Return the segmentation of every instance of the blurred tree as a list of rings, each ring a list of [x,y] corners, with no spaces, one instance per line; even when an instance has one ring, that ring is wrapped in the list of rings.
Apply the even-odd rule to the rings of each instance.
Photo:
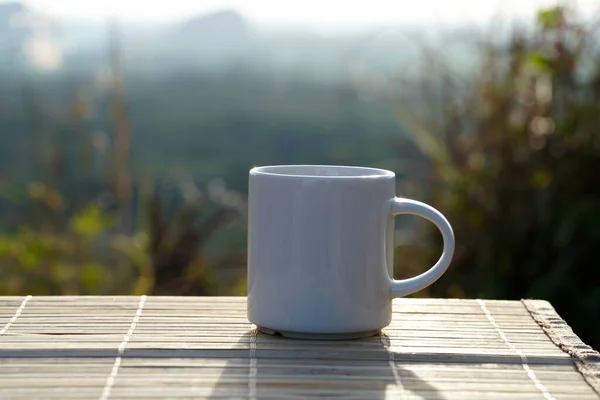
[[[429,294],[436,296],[500,298],[512,299],[534,297],[549,300],[582,338],[593,346],[600,347],[600,339],[595,322],[600,321],[600,285],[595,272],[598,246],[600,242],[600,182],[596,169],[600,162],[600,57],[597,46],[598,32],[577,21],[569,9],[558,7],[539,12],[534,32],[526,33],[514,32],[508,46],[485,42],[481,48],[481,62],[474,73],[465,80],[451,73],[437,55],[430,58],[420,87],[427,104],[427,118],[403,104],[397,107],[399,117],[421,150],[430,160],[429,178],[426,187],[430,201],[447,215],[455,230],[457,242],[455,259],[448,273],[430,289]],[[439,234],[428,226],[426,236],[438,245],[421,249],[421,257],[401,258],[402,268],[418,268],[409,264],[426,257],[425,266],[439,256]]]

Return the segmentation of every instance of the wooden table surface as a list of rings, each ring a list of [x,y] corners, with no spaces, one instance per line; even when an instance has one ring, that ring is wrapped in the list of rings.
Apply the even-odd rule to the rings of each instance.
[[[350,341],[303,341],[259,334],[246,318],[246,299],[242,297],[29,297],[0,297],[0,399],[249,399],[307,399],[314,398],[365,399],[512,399],[600,399],[593,386],[598,384],[593,361],[596,354],[578,340],[547,303],[542,301],[511,301],[424,299],[395,299],[393,322],[380,336]],[[562,328],[548,333],[554,324],[561,324]],[[582,348],[589,357],[579,357]]]

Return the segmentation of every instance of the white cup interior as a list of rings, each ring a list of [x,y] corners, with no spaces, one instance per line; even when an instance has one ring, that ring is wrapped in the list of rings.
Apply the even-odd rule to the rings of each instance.
[[[311,177],[354,177],[394,177],[393,172],[381,169],[365,167],[345,166],[310,165],[280,165],[278,166],[266,166],[253,168],[251,172],[257,174],[279,175],[284,176]]]

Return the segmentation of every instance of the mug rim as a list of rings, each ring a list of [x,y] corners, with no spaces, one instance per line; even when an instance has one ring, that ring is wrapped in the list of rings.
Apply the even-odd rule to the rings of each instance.
[[[395,178],[394,172],[387,170],[373,167],[351,166],[337,165],[307,164],[287,165],[283,164],[281,165],[272,165],[258,166],[254,167],[250,170],[250,174],[256,176],[269,176],[287,178],[322,179],[378,179]],[[346,174],[327,174],[327,170],[342,172]],[[321,170],[324,174],[319,174],[314,172],[310,174],[310,170]],[[298,170],[298,172],[291,172],[288,170]],[[306,172],[301,172],[304,168]]]

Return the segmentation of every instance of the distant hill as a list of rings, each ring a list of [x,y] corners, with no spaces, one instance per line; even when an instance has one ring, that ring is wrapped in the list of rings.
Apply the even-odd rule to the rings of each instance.
[[[400,69],[418,68],[415,64],[419,54],[418,41],[413,41],[413,36],[421,36],[431,31],[406,26],[370,29],[362,31],[321,33],[307,29],[268,29],[253,22],[237,11],[225,9],[171,23],[136,23],[121,21],[119,41],[123,50],[125,70],[157,77],[184,73],[219,72],[229,68],[275,75],[283,79],[287,76],[300,76],[329,83],[343,81],[357,72],[378,75],[393,74]],[[62,71],[66,73],[95,72],[105,67],[109,37],[107,20],[61,20],[54,22],[60,26],[60,33],[52,41],[58,45],[62,54]],[[0,65],[21,68],[15,61],[22,54],[18,52],[31,31],[27,26],[16,28],[11,23],[15,16],[29,13],[38,19],[42,17],[20,2],[0,3]],[[452,34],[440,35],[447,42],[439,47],[458,55],[453,60],[472,60],[469,40]]]
[[[251,32],[246,20],[238,13],[230,10],[225,10],[195,17],[182,23],[174,32],[174,36],[191,38],[201,40],[211,40],[226,41],[245,40],[250,36]]]
[[[254,60],[262,58],[261,38],[241,14],[230,10],[225,10],[193,17],[147,34],[138,36],[133,42],[130,37],[125,39],[129,44],[127,49],[131,67],[154,72],[152,73],[171,71],[175,73],[184,70],[193,70],[197,71],[209,69],[218,70],[233,63],[241,63],[247,66]]]

